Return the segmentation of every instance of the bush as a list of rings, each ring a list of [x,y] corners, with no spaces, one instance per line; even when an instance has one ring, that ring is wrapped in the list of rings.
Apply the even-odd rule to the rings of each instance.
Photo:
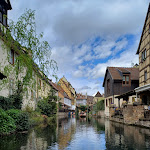
[[[45,100],[41,100],[37,103],[39,104],[37,105],[41,112],[41,114],[46,115],[50,117],[51,115],[56,114],[57,109],[56,104],[56,102],[51,102],[47,100],[49,99],[43,99]]]
[[[30,125],[29,122],[29,116],[27,112],[21,112],[18,117],[18,119],[16,123],[17,123],[17,130],[19,131],[23,131],[28,130]]]
[[[8,97],[8,98],[1,96],[0,97],[0,107],[5,110],[14,109],[12,108],[17,109],[21,109],[22,103],[22,98],[21,94],[15,94]]]
[[[13,102],[13,107],[16,109],[21,109],[22,105],[22,100],[23,98],[21,94],[15,93],[17,94],[12,95],[9,97]]]
[[[10,109],[12,110],[9,110],[8,109],[7,114],[14,119],[16,126],[16,130],[19,131],[23,131],[28,130],[29,126],[29,116],[27,112],[24,112],[20,110],[14,109]]]
[[[13,107],[14,99],[8,98],[1,96],[0,97],[0,107],[5,110],[12,109]]]
[[[15,131],[16,129],[16,127],[14,119],[9,116],[3,109],[0,109],[0,134],[7,134]]]
[[[98,102],[97,105],[97,109],[100,110],[104,110],[105,109],[104,100],[102,100]]]

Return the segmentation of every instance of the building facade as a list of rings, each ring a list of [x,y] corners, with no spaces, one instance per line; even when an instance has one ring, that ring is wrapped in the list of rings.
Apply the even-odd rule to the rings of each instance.
[[[114,67],[107,67],[107,68],[104,79],[103,85],[104,89],[105,101],[105,116],[108,117],[109,117],[109,107],[113,106],[117,107],[122,104],[122,101],[124,100],[118,101],[118,100],[117,96],[135,89],[137,86],[138,88],[139,80],[139,69],[137,68],[132,68]]]
[[[137,94],[140,99],[140,102],[146,105],[150,105],[150,73],[150,3],[149,5],[145,20],[141,37],[137,51],[137,53],[135,53],[139,55],[139,87],[135,89],[135,90]]]
[[[22,62],[17,61],[17,59],[20,54],[24,54],[24,53],[28,55],[28,57],[33,57],[28,53],[26,53],[26,49],[21,47],[20,45],[16,51],[13,47],[9,47],[6,43],[6,41],[2,39],[3,35],[7,32],[5,32],[7,28],[7,11],[12,9],[11,5],[9,0],[1,0],[0,5],[0,55],[0,96],[7,97],[14,94],[15,91],[18,87],[18,82],[20,81],[23,83],[27,72],[27,68],[24,64],[23,67],[19,67]],[[30,73],[32,72],[31,78],[29,82],[27,84],[23,84],[23,95],[22,109],[24,109],[28,106],[34,110],[36,107],[38,100],[42,99],[50,94],[51,89],[54,89],[57,94],[57,89],[52,85],[51,80],[48,79],[46,75],[39,70],[36,64],[33,64],[32,69]],[[18,74],[15,70],[17,66],[18,70]]]
[[[59,80],[58,85],[60,85],[65,92],[69,97],[70,100],[71,98],[71,110],[74,111],[75,111],[76,107],[76,91],[75,90],[70,83],[70,81],[69,83],[65,77],[63,77]]]

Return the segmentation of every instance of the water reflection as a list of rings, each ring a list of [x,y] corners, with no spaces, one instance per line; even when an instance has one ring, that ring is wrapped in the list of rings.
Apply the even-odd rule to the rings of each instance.
[[[127,149],[134,150],[141,150],[150,149],[150,129],[147,129],[133,126],[129,126],[113,122],[105,121],[105,123],[106,145],[107,149],[116,150],[116,149],[121,150]]]
[[[126,149],[135,150],[141,150],[150,149],[150,129],[146,129],[138,127],[128,126],[121,124],[102,119],[96,119],[92,118],[92,119],[81,118],[75,119],[77,118],[71,118],[69,119],[63,119],[57,121],[57,125],[53,126],[46,126],[36,127],[32,129],[26,134],[14,134],[9,136],[1,137],[0,140],[0,150],[59,150],[106,150],[104,149],[111,150],[122,150]]]

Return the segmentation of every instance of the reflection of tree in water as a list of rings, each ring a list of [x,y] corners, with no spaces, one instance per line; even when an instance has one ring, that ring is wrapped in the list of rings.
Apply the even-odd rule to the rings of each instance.
[[[23,134],[19,133],[18,134],[14,134],[6,136],[0,137],[0,150],[20,150],[21,146],[25,146],[27,142],[28,135],[27,134]]]
[[[97,132],[100,134],[105,132],[105,123],[104,125],[105,120],[103,119],[91,119],[91,121],[90,121],[92,126],[94,126]]]
[[[46,140],[49,147],[52,143],[56,142],[56,126],[48,126],[44,128],[35,128],[34,131],[35,129],[36,138],[42,138],[45,142]]]

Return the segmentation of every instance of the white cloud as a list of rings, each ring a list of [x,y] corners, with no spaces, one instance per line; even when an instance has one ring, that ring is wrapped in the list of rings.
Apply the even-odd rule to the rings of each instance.
[[[100,77],[104,77],[107,66],[122,67],[131,67],[131,64],[134,63],[138,63],[138,55],[135,55],[136,53],[138,42],[137,40],[134,45],[129,49],[128,49],[122,53],[121,54],[119,58],[119,56],[116,58],[111,59],[109,60],[105,63],[100,63],[96,65],[93,69],[91,69],[89,73],[91,78],[95,78],[95,79]]]
[[[37,32],[44,32],[44,37],[50,44],[52,48],[52,54],[51,58],[57,61],[59,70],[57,75],[61,78],[64,74],[67,78],[72,84],[76,89],[80,89],[85,85],[92,88],[82,90],[82,92],[88,92],[88,94],[93,94],[97,92],[98,84],[94,83],[99,79],[102,84],[102,79],[98,78],[103,77],[107,66],[131,66],[131,62],[138,63],[138,56],[135,56],[136,51],[139,40],[139,33],[141,33],[145,18],[149,0],[114,0],[116,1],[108,0],[50,0],[44,0],[44,2],[40,0],[28,0],[24,1],[16,0],[11,1],[13,10],[9,11],[9,17],[14,20],[20,16],[26,8],[36,10]],[[125,35],[133,35],[138,38],[137,42],[133,41],[132,46],[124,51],[121,51],[128,46],[129,40]],[[110,60],[103,62],[103,60],[110,56],[114,56]],[[95,37],[98,37],[103,41],[97,42],[96,40],[94,44]],[[100,83],[99,90],[102,94],[103,90]],[[119,51],[122,54],[116,56]],[[95,64],[95,61],[100,61]]]

